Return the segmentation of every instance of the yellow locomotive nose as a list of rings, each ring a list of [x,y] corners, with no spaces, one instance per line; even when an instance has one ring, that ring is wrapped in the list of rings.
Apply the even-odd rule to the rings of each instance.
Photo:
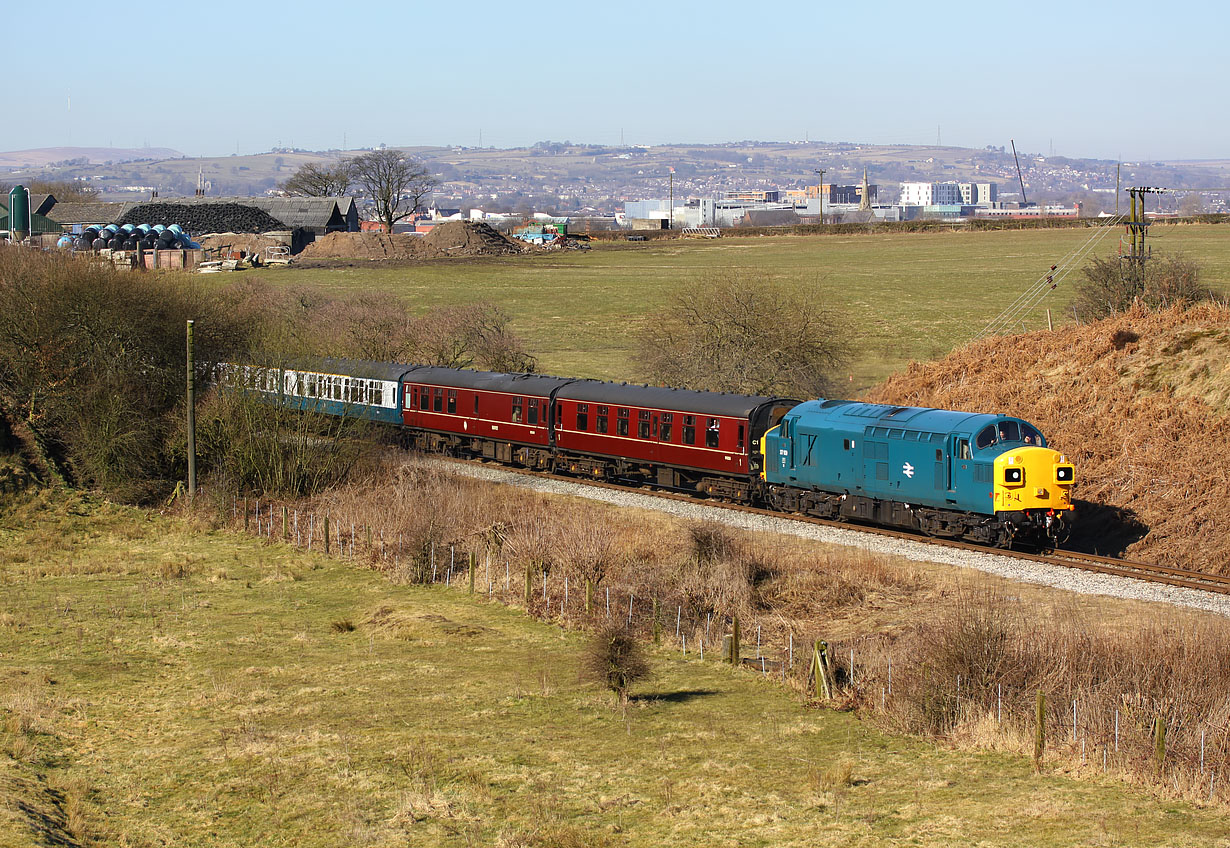
[[[1022,447],[1002,453],[994,460],[994,508],[996,512],[1034,510],[1072,510],[1071,489],[1075,482],[1073,466],[1057,451],[1040,447]]]

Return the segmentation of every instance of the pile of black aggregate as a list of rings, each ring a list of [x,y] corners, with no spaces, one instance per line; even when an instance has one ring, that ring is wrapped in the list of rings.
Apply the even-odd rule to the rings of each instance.
[[[258,233],[289,229],[285,224],[258,208],[235,203],[186,204],[166,203],[146,203],[135,206],[118,220],[116,224],[177,224],[186,231],[199,234],[228,232],[241,233]]]

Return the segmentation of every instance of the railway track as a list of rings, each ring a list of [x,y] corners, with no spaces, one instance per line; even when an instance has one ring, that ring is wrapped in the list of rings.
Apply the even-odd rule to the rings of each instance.
[[[810,516],[786,513],[718,500],[700,500],[689,495],[652,488],[614,483],[512,467],[497,463],[483,462],[484,466],[529,477],[647,495],[659,498],[703,505],[746,514],[785,519],[822,526],[923,543],[945,548],[992,554],[1049,565],[1086,571],[1222,595],[1230,595],[1230,577],[1073,551],[1060,550],[1047,554],[991,548],[958,541],[928,537],[904,531],[823,519]],[[468,467],[473,464],[470,460],[443,458],[449,462]]]

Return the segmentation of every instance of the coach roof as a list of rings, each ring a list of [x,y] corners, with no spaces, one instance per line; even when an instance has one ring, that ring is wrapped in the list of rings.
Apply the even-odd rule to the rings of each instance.
[[[785,400],[781,398],[707,392],[591,380],[584,380],[567,385],[558,392],[557,398],[610,405],[629,406],[682,412],[746,418],[756,409],[768,403]],[[792,404],[797,401],[785,401]]]

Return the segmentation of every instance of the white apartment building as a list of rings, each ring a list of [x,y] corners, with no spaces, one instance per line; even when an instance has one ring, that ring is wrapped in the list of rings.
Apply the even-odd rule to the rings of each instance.
[[[987,205],[997,201],[997,183],[967,183],[945,182],[941,183],[903,182],[900,184],[901,194],[900,204],[904,206],[961,205]]]

